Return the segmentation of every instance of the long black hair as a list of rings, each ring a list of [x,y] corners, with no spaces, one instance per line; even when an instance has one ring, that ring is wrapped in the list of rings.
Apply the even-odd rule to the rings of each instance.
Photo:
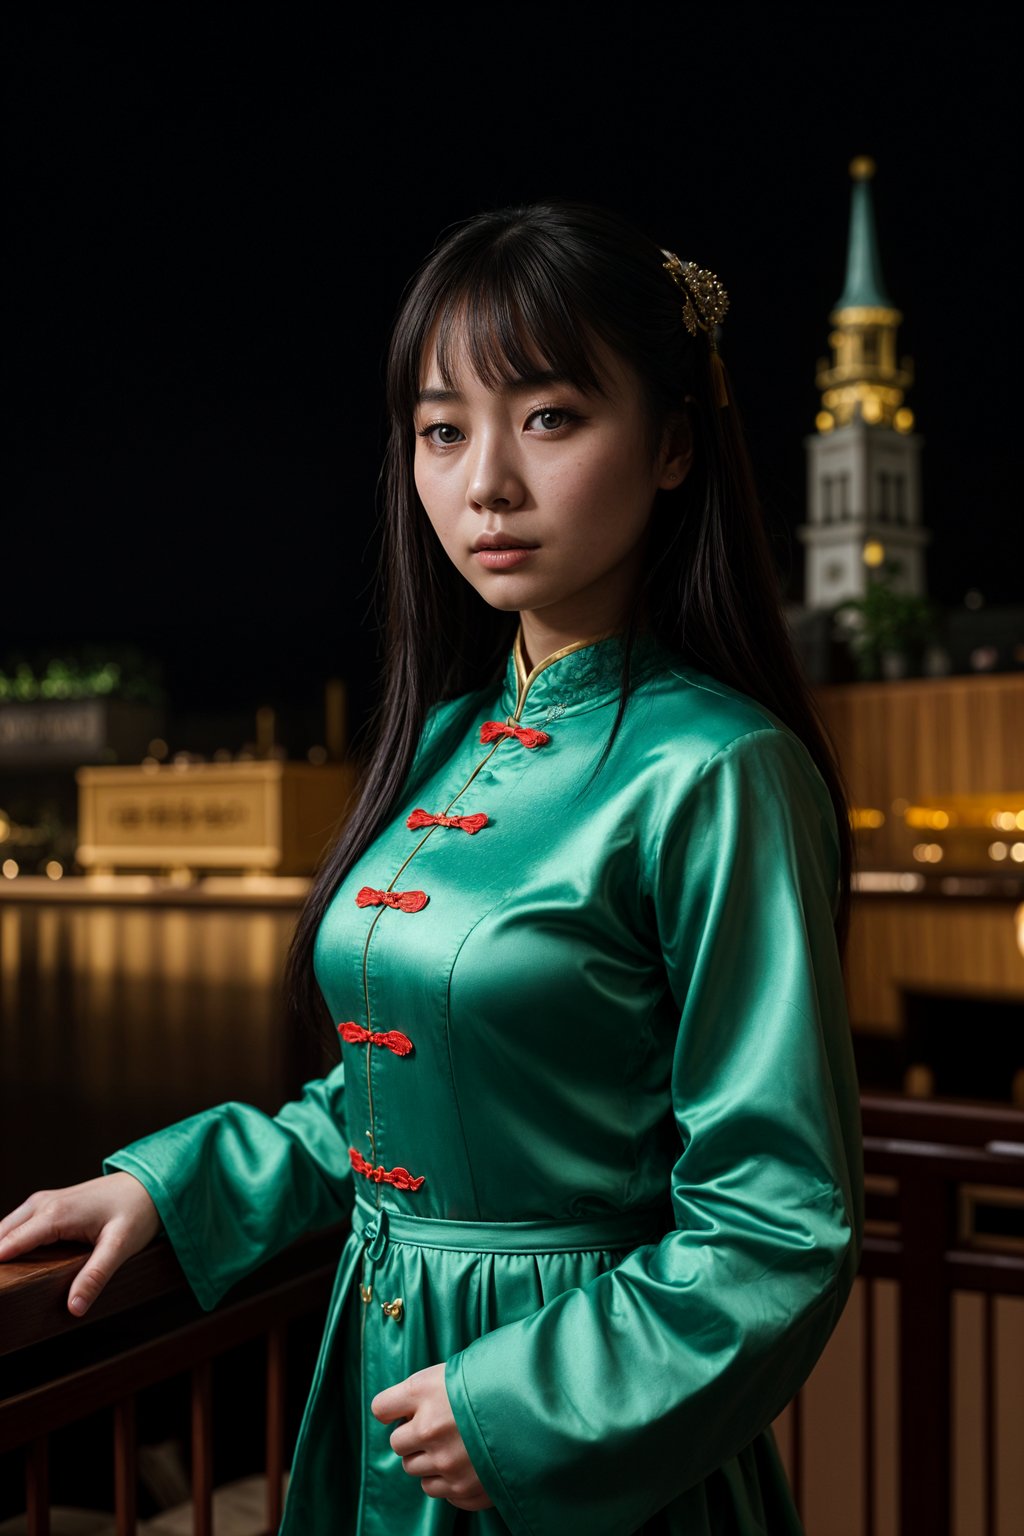
[[[845,965],[853,851],[847,793],[832,741],[803,674],[783,613],[783,595],[759,501],[733,383],[727,376],[729,405],[716,405],[707,335],[691,335],[682,318],[683,296],[666,271],[660,247],[619,215],[594,205],[557,200],[499,209],[473,217],[445,233],[405,290],[389,346],[386,381],[389,436],[381,480],[383,522],[377,593],[383,601],[384,665],[378,703],[356,748],[360,782],[346,819],[320,859],[289,949],[284,980],[289,1018],[329,1040],[337,1039],[312,967],[315,935],[337,886],[394,813],[431,704],[499,684],[519,616],[489,606],[447,558],[419,499],[414,480],[414,416],[426,343],[436,327],[437,370],[450,388],[453,344],[464,337],[473,366],[485,387],[517,382],[535,371],[539,352],[548,366],[586,392],[603,389],[592,340],[599,337],[636,370],[644,388],[652,461],[664,427],[692,396],[693,462],[680,488],[656,492],[648,534],[646,567],[624,627],[620,698],[601,763],[616,737],[630,694],[630,659],[641,625],[688,663],[764,704],[802,739],[829,789],[836,813],[841,855],[840,899],[834,928]]]

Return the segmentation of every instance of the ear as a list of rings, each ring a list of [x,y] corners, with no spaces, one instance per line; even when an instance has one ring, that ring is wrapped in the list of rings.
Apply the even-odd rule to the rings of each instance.
[[[659,462],[658,488],[671,489],[682,483],[692,466],[694,450],[692,425],[689,410],[674,413],[667,423],[663,435]]]

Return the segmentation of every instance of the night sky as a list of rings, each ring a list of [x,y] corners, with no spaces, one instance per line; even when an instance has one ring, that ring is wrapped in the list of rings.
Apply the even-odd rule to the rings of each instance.
[[[814,428],[816,360],[827,351],[828,312],[842,289],[852,155],[875,157],[874,197],[886,284],[905,317],[898,348],[914,357],[918,381],[908,397],[925,440],[923,468],[930,594],[950,606],[976,587],[989,605],[1021,600],[1019,516],[1011,523],[1010,318],[1018,309],[1010,112],[1013,60],[994,7],[933,8],[916,24],[887,7],[845,8],[837,21],[808,6],[631,6],[607,13],[586,5],[379,7],[328,23],[328,9],[132,7],[6,7],[4,59],[9,401],[1,652],[130,640],[159,656],[175,706],[228,710],[317,699],[329,674],[349,676],[356,712],[373,691],[376,484],[382,441],[382,354],[402,285],[446,224],[486,207],[553,194],[602,200],[631,216],[663,244],[719,273],[732,299],[721,342],[749,428],[759,481],[790,596],[802,596],[805,434]]]

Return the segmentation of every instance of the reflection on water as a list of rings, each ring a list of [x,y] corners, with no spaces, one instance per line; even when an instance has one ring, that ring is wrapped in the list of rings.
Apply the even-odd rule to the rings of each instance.
[[[298,1092],[302,1082],[330,1066],[310,1042],[285,1035],[281,991],[284,958],[300,905],[255,907],[19,902],[6,897],[0,904],[0,1210],[3,1215],[35,1189],[58,1187],[100,1175],[102,1157],[130,1140],[225,1099],[241,1099],[273,1113]]]

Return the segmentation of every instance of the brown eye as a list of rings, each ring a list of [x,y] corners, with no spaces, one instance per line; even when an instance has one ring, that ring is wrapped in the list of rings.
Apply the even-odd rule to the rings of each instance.
[[[555,408],[546,408],[535,412],[529,419],[532,422],[537,423],[542,432],[551,432],[561,429],[574,419],[573,413],[566,410]]]
[[[462,436],[461,431],[449,423],[439,423],[435,422],[418,431],[418,435],[439,446],[454,446]]]

